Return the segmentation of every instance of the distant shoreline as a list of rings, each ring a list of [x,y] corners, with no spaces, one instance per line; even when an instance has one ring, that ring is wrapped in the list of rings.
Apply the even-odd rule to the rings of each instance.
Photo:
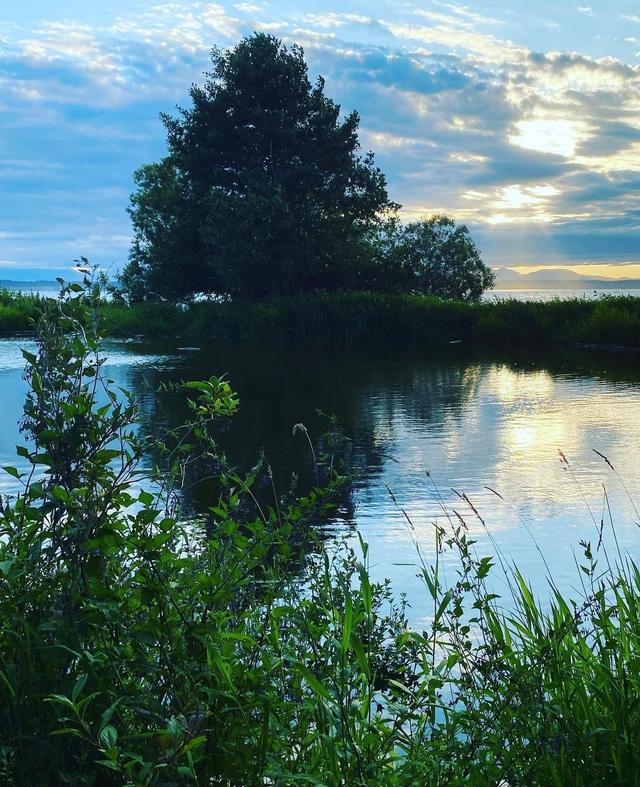
[[[580,279],[578,280],[553,280],[497,281],[494,289],[499,290],[580,290],[621,289],[640,289],[640,279],[622,279],[618,280],[612,279],[594,279],[590,280]]]

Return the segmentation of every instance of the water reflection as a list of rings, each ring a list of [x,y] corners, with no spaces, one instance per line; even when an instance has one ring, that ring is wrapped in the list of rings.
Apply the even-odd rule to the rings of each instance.
[[[415,622],[427,615],[425,595],[416,577],[414,545],[405,520],[386,490],[388,484],[411,518],[417,537],[427,555],[433,547],[434,522],[446,522],[442,507],[454,508],[466,519],[483,555],[498,547],[508,559],[517,562],[539,593],[546,593],[545,570],[539,551],[543,552],[556,581],[567,589],[576,579],[573,550],[581,539],[598,540],[595,534],[604,510],[603,484],[607,486],[620,543],[638,557],[636,515],[631,500],[609,467],[592,449],[603,452],[618,470],[634,499],[640,495],[640,372],[638,359],[574,354],[531,362],[496,362],[454,354],[438,359],[416,350],[399,353],[317,353],[306,349],[256,348],[234,344],[211,344],[196,352],[180,352],[175,342],[108,344],[110,377],[141,398],[143,431],[159,435],[186,415],[181,396],[157,390],[159,383],[227,373],[241,400],[241,412],[221,439],[232,462],[242,469],[252,466],[260,449],[265,449],[280,488],[287,487],[291,471],[301,472],[303,486],[313,480],[305,440],[292,434],[292,425],[301,421],[318,437],[327,426],[315,408],[337,416],[345,432],[354,439],[353,461],[359,480],[340,503],[340,515],[334,526],[347,528],[355,523],[370,543],[374,574],[392,577],[398,589],[409,593]],[[19,340],[0,341],[0,461],[15,465],[14,449],[24,390]],[[192,490],[192,504],[201,509],[211,501],[212,489],[205,483]],[[466,492],[485,524],[455,492]],[[0,489],[9,489],[10,479],[2,478]],[[560,450],[569,458],[570,468],[561,461]],[[605,543],[610,542],[610,526],[606,522]]]

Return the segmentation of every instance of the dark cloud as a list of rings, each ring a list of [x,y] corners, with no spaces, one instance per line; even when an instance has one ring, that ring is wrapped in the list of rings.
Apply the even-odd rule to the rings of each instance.
[[[492,149],[485,149],[485,152],[490,154],[488,159],[476,174],[472,175],[468,178],[468,184],[474,188],[490,186],[503,186],[509,184],[515,184],[530,183],[542,181],[549,182],[561,177],[568,171],[568,165],[565,160],[558,156],[534,151],[505,146],[497,146]]]
[[[577,149],[577,153],[582,156],[595,156],[612,155],[628,149],[635,143],[640,141],[640,128],[624,122],[600,120],[597,129],[598,133],[580,144]]]
[[[343,57],[339,62],[341,79],[359,83],[377,84],[405,91],[411,91],[424,95],[440,92],[461,90],[469,84],[470,80],[468,75],[459,70],[444,66],[436,61],[417,56],[409,56],[401,54],[390,54],[381,50],[369,50],[362,52],[359,56]]]

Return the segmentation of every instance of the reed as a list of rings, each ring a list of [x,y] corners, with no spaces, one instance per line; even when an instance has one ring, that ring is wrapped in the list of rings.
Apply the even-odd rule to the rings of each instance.
[[[640,297],[605,297],[596,300],[574,299],[545,302],[522,302],[514,299],[475,303],[443,300],[424,296],[346,293],[329,295],[309,295],[257,303],[195,303],[183,309],[167,304],[142,304],[130,307],[106,303],[104,310],[105,331],[113,336],[150,335],[176,335],[260,341],[283,341],[310,344],[318,343],[347,345],[356,342],[366,345],[413,343],[429,347],[458,342],[475,347],[502,348],[532,348],[577,344],[621,345],[635,348],[640,347]]]
[[[231,302],[197,302],[182,306],[164,302],[147,302],[128,306],[119,302],[105,301],[101,309],[102,328],[106,335],[118,338],[129,338],[134,336],[226,339],[340,345],[394,345],[412,343],[428,348],[445,347],[452,342],[475,348],[536,350],[549,347],[578,344],[640,348],[640,298],[628,296],[605,296],[594,300],[577,298],[542,302],[524,302],[513,299],[473,303],[423,296],[365,293],[356,292],[283,298],[257,303]],[[4,291],[0,293],[0,332],[11,333],[31,330],[42,301],[40,297]]]

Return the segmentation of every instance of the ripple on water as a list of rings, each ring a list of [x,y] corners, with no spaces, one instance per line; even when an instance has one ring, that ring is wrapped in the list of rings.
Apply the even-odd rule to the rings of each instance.
[[[133,366],[170,367],[175,360],[175,356],[171,354],[162,354],[138,352],[127,347],[126,343],[111,342],[106,344],[102,354],[105,366],[114,366],[129,367]],[[35,352],[37,348],[36,343],[28,338],[13,337],[0,339],[0,371],[23,369],[26,364],[21,351]]]

